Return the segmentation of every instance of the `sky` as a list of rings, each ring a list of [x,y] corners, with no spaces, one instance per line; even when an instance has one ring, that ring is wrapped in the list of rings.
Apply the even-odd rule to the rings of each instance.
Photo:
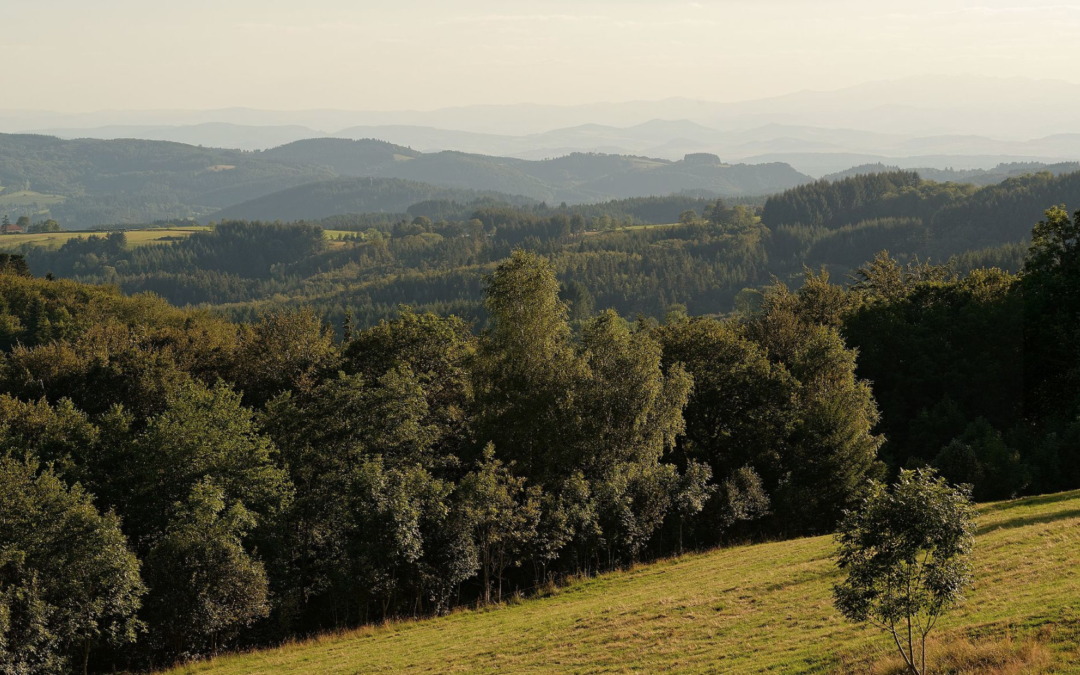
[[[145,0],[0,0],[0,108],[80,112],[111,109],[202,109],[237,106],[272,109],[419,110],[482,103],[532,103],[571,104],[684,97],[720,101],[746,100],[808,89],[829,90],[876,80],[928,75],[1025,76],[1078,82],[1076,38],[1080,33],[1080,0],[908,0],[901,2],[830,0],[497,0],[187,0],[181,3]]]

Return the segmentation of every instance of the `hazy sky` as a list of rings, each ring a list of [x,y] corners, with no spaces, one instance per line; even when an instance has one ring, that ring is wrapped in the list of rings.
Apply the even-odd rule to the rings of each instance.
[[[561,104],[684,97],[734,101],[803,89],[832,89],[871,80],[927,74],[981,74],[1078,80],[1076,47],[1080,29],[1080,0],[914,0],[882,2],[875,0],[572,0],[184,0],[0,0],[0,108],[75,111],[118,108],[206,108],[240,106],[282,109],[425,109],[473,103],[547,102]]]

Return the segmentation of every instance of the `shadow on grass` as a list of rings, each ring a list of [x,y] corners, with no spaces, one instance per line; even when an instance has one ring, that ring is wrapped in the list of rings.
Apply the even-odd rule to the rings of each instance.
[[[1080,499],[1080,491],[1071,491],[1068,492],[1021,498],[989,505],[979,508],[984,513],[995,513],[1009,510],[1019,507],[1026,507],[1044,505],[1073,500]]]
[[[1080,509],[1072,509],[1074,510],[1063,511],[1047,514],[1016,518],[1001,522],[994,523],[983,526],[978,529],[978,534],[983,534],[1000,529],[1012,529],[1032,525],[1049,523],[1061,520],[1080,517]]]

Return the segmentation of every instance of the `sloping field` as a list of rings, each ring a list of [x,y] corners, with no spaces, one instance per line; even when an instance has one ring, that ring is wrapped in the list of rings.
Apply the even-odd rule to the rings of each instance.
[[[840,662],[888,661],[890,644],[876,631],[846,623],[831,606],[830,588],[836,575],[829,556],[834,546],[830,536],[725,549],[657,563],[575,584],[552,595],[489,611],[464,611],[448,617],[381,626],[251,654],[222,658],[172,671],[218,675],[323,673],[327,674],[508,672],[635,673],[800,673],[850,672]],[[965,606],[951,613],[939,626],[943,642],[1020,642],[1038,635],[1046,667],[961,672],[1080,672],[1080,491],[982,506],[975,557],[976,587]],[[857,672],[892,672],[863,665]]]
[[[67,232],[25,234],[12,234],[0,236],[0,249],[9,249],[24,244],[29,244],[49,248],[57,248],[72,238],[85,238],[91,236],[106,237],[108,232],[71,231]],[[138,230],[128,230],[124,231],[129,246],[137,246],[149,244],[164,243],[184,238],[196,232],[209,230],[208,227],[195,226],[180,228],[161,228]]]
[[[10,189],[0,188],[0,208],[7,207],[22,207],[35,205],[44,206],[60,203],[65,201],[65,197],[58,195],[45,194],[27,190],[23,190],[11,191]]]

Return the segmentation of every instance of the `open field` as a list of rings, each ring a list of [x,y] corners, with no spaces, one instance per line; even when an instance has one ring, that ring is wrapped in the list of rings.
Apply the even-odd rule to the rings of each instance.
[[[12,191],[0,188],[0,208],[9,207],[18,207],[36,205],[44,206],[59,203],[66,200],[63,196],[54,195],[39,193],[33,191],[23,190]]]
[[[624,232],[631,232],[640,230],[675,227],[679,223],[666,223],[664,224],[644,224],[625,226],[607,230],[592,230],[584,232],[583,235],[587,237],[599,236],[609,234]]]
[[[393,624],[179,668],[171,675],[301,674],[496,672],[649,673],[812,673],[847,672],[839,662],[889,661],[890,645],[879,632],[845,622],[831,606],[830,588],[837,575],[829,558],[834,544],[829,536],[725,549],[666,561],[573,584],[550,595],[494,610],[465,611],[443,618]],[[1046,669],[1022,667],[1008,672],[1080,673],[1080,491],[981,506],[975,559],[976,586],[966,605],[944,618],[938,634],[947,642],[1021,639],[1038,633],[1045,642],[1042,656],[1053,664]]]
[[[85,238],[91,236],[107,236],[108,232],[73,231],[69,232],[0,235],[0,249],[10,249],[25,244],[53,248],[59,247],[69,240],[75,238]],[[209,227],[196,227],[130,230],[124,231],[129,246],[138,246],[152,244],[165,243],[186,237],[198,231],[207,231]]]

